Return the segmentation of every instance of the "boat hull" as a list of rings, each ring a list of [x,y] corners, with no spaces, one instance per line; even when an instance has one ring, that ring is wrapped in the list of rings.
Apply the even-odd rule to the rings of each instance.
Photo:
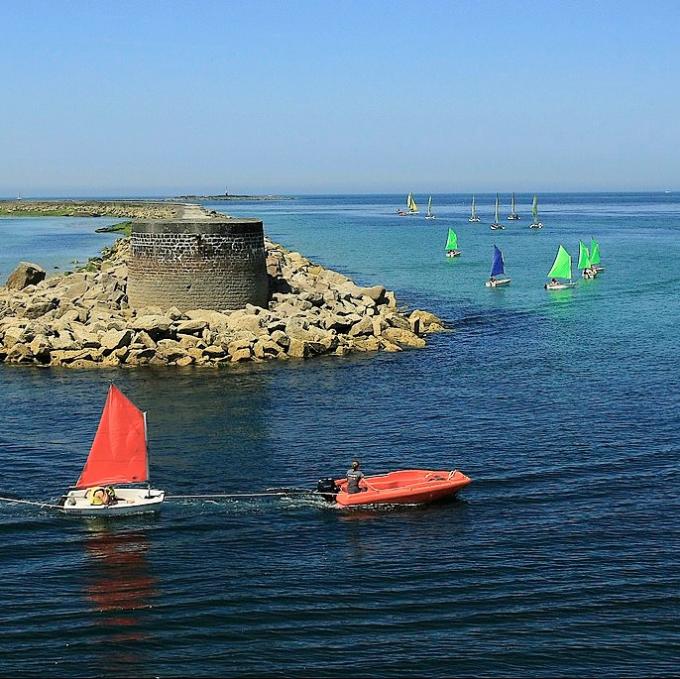
[[[511,279],[508,278],[504,279],[496,279],[495,281],[487,280],[485,284],[486,287],[495,288],[509,285],[511,283]]]
[[[481,218],[470,218],[469,217],[468,222],[473,223],[477,223],[481,222]]]
[[[544,228],[542,223],[533,223],[529,225],[530,230],[531,229],[533,229],[535,230]]]
[[[461,255],[462,254],[461,251],[455,250],[454,251],[450,251],[446,253],[446,257],[451,258],[457,257]]]
[[[576,282],[571,282],[569,283],[561,283],[553,284],[549,283],[544,286],[546,290],[551,291],[556,291],[570,289],[576,287]]]
[[[87,517],[103,516],[110,517],[144,513],[158,511],[165,498],[165,492],[161,490],[142,488],[115,488],[115,493],[117,500],[114,504],[104,505],[92,505],[86,495],[88,489],[75,489],[71,490],[63,496],[60,502],[62,513]]]
[[[491,230],[501,230],[505,229],[505,226],[501,224],[497,223],[495,223],[490,225]]]
[[[365,477],[365,488],[362,492],[350,494],[346,492],[347,479],[335,481],[341,490],[336,497],[336,503],[344,507],[349,507],[370,505],[421,504],[434,502],[453,497],[463,488],[471,483],[471,479],[459,471],[401,470],[379,476]]]

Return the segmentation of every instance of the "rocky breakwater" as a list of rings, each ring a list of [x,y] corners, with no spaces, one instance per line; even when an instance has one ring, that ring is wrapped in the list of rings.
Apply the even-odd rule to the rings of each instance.
[[[122,366],[217,366],[222,364],[275,359],[308,358],[321,355],[345,355],[352,352],[389,351],[425,347],[425,333],[443,330],[442,322],[430,312],[416,310],[408,313],[398,308],[395,294],[380,286],[362,288],[343,275],[319,265],[274,243],[266,242],[270,298],[267,309],[248,305],[245,309],[217,311],[197,309],[129,308],[127,294],[129,240],[123,238],[79,271],[46,279],[44,271],[36,264],[22,263],[10,276],[5,287],[0,288],[0,362],[78,368]]]

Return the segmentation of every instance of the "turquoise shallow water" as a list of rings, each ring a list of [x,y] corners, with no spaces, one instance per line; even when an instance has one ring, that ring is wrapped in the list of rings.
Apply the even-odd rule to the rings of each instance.
[[[496,234],[488,230],[493,196],[477,196],[483,224],[466,223],[468,196],[433,196],[437,221],[394,216],[401,197],[306,197],[293,201],[228,205],[233,214],[262,216],[271,237],[367,284],[379,282],[396,289],[401,302],[434,310],[456,329],[436,336],[424,351],[245,367],[236,370],[84,372],[0,367],[2,486],[30,498],[54,497],[78,476],[111,378],[149,413],[153,471],[157,485],[175,493],[258,489],[273,485],[308,486],[329,473],[342,472],[353,455],[360,455],[368,471],[406,466],[459,467],[475,479],[457,502],[434,507],[344,514],[307,500],[169,503],[159,517],[107,522],[74,521],[29,508],[0,506],[1,669],[4,674],[53,676],[338,675],[629,676],[674,674],[680,659],[679,590],[678,410],[680,395],[677,361],[680,203],[677,194],[561,194],[541,196],[542,232],[527,230],[530,196],[518,196],[523,220]],[[576,255],[578,239],[594,235],[600,242],[607,273],[566,293],[548,294],[541,288],[559,242]],[[512,285],[505,290],[484,289],[494,242],[503,249]],[[442,257],[447,227],[457,229],[463,256],[453,261]],[[2,256],[40,260],[40,239],[31,239]],[[55,239],[49,249],[66,264],[71,256]],[[56,232],[70,233],[74,219],[52,223]]]

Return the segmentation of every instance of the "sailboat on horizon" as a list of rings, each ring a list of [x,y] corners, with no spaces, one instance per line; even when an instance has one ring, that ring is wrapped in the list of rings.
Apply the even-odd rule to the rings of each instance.
[[[409,193],[407,200],[407,202],[409,214],[419,214],[419,210],[417,205],[413,197],[412,193]]]
[[[529,227],[529,228],[534,229],[539,229],[543,228],[543,224],[540,222],[538,214],[538,198],[536,194],[534,194],[532,205],[532,216],[533,220]]]
[[[549,283],[545,284],[544,289],[552,291],[563,290],[575,287],[576,283],[572,281],[572,257],[564,247],[560,244],[553,264],[547,275],[551,280]]]
[[[511,278],[497,278],[497,276],[501,276],[505,274],[503,256],[501,251],[495,244],[494,247],[490,277],[485,283],[486,287],[497,287],[510,285],[511,281]]]
[[[515,194],[513,191],[511,202],[511,211],[507,218],[507,219],[512,221],[521,219],[520,215],[516,211],[516,203]]]
[[[492,230],[502,230],[506,227],[500,222],[500,218],[499,214],[500,210],[500,202],[499,195],[497,192],[496,196],[495,211],[495,216],[494,223],[491,224],[490,227]]]
[[[411,192],[409,192],[406,201],[406,210],[401,208],[396,211],[399,216],[406,216],[419,213],[419,211],[416,203]]]
[[[428,199],[427,211],[426,214],[425,218],[428,219],[435,219],[436,217],[432,211],[432,196],[430,195]]]
[[[477,223],[481,221],[480,217],[477,215],[476,208],[475,196],[473,194],[472,198],[471,209],[471,215],[468,220],[471,223]]]

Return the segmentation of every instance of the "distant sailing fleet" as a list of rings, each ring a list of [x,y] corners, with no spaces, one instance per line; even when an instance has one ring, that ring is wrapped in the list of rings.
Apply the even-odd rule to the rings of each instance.
[[[563,290],[575,287],[576,282],[572,280],[572,258],[568,251],[560,244],[553,264],[547,275],[551,280],[544,286],[547,291]],[[600,248],[599,243],[592,237],[589,249],[583,241],[579,240],[579,256],[577,268],[582,271],[583,278],[591,280],[604,271],[604,267],[601,263]],[[502,252],[494,243],[490,276],[485,285],[493,288],[506,286],[511,283],[511,279],[505,276],[505,266]],[[445,247],[446,257],[458,257],[463,253],[459,248],[457,235],[454,229],[449,228]]]
[[[408,216],[420,214],[420,211],[414,198],[412,193],[409,193],[406,200],[406,209],[401,208],[396,211],[399,216]],[[543,225],[539,218],[538,211],[538,197],[535,193],[532,203],[532,221],[528,228],[535,229],[542,229]],[[489,226],[493,230],[500,230],[505,229],[505,225],[500,221],[500,199],[499,194],[496,194],[494,222]],[[512,193],[511,204],[511,210],[506,220],[515,221],[521,220],[521,216],[516,212],[516,204],[515,193]],[[475,197],[473,194],[471,205],[471,213],[468,221],[472,223],[480,223],[482,219],[478,216]],[[432,196],[429,196],[425,219],[435,219],[436,217],[432,210]]]
[[[550,280],[544,287],[552,291],[569,289],[575,286],[576,282],[572,280],[572,258],[568,251],[560,244],[552,266],[547,275]],[[583,241],[579,240],[579,257],[577,267],[582,273],[583,278],[592,279],[605,270],[601,263],[600,246],[592,237],[589,249]],[[502,251],[494,244],[490,276],[485,285],[493,288],[506,286],[511,283],[511,279],[505,276],[505,265]],[[460,256],[462,252],[459,248],[458,237],[454,229],[449,228],[445,248],[446,256],[452,258]],[[419,214],[419,210],[411,192],[407,197],[407,210],[398,209],[396,213],[402,216]],[[538,196],[534,195],[532,205],[532,221],[528,228],[541,229],[543,225],[538,216]],[[500,221],[500,196],[496,194],[494,223],[489,226],[493,230],[506,229]],[[506,218],[512,222],[522,219],[516,210],[515,194],[513,192],[510,213]],[[475,198],[473,194],[469,222],[476,223],[482,221],[477,213]],[[432,199],[430,195],[425,219],[435,219],[436,217],[432,211]]]

